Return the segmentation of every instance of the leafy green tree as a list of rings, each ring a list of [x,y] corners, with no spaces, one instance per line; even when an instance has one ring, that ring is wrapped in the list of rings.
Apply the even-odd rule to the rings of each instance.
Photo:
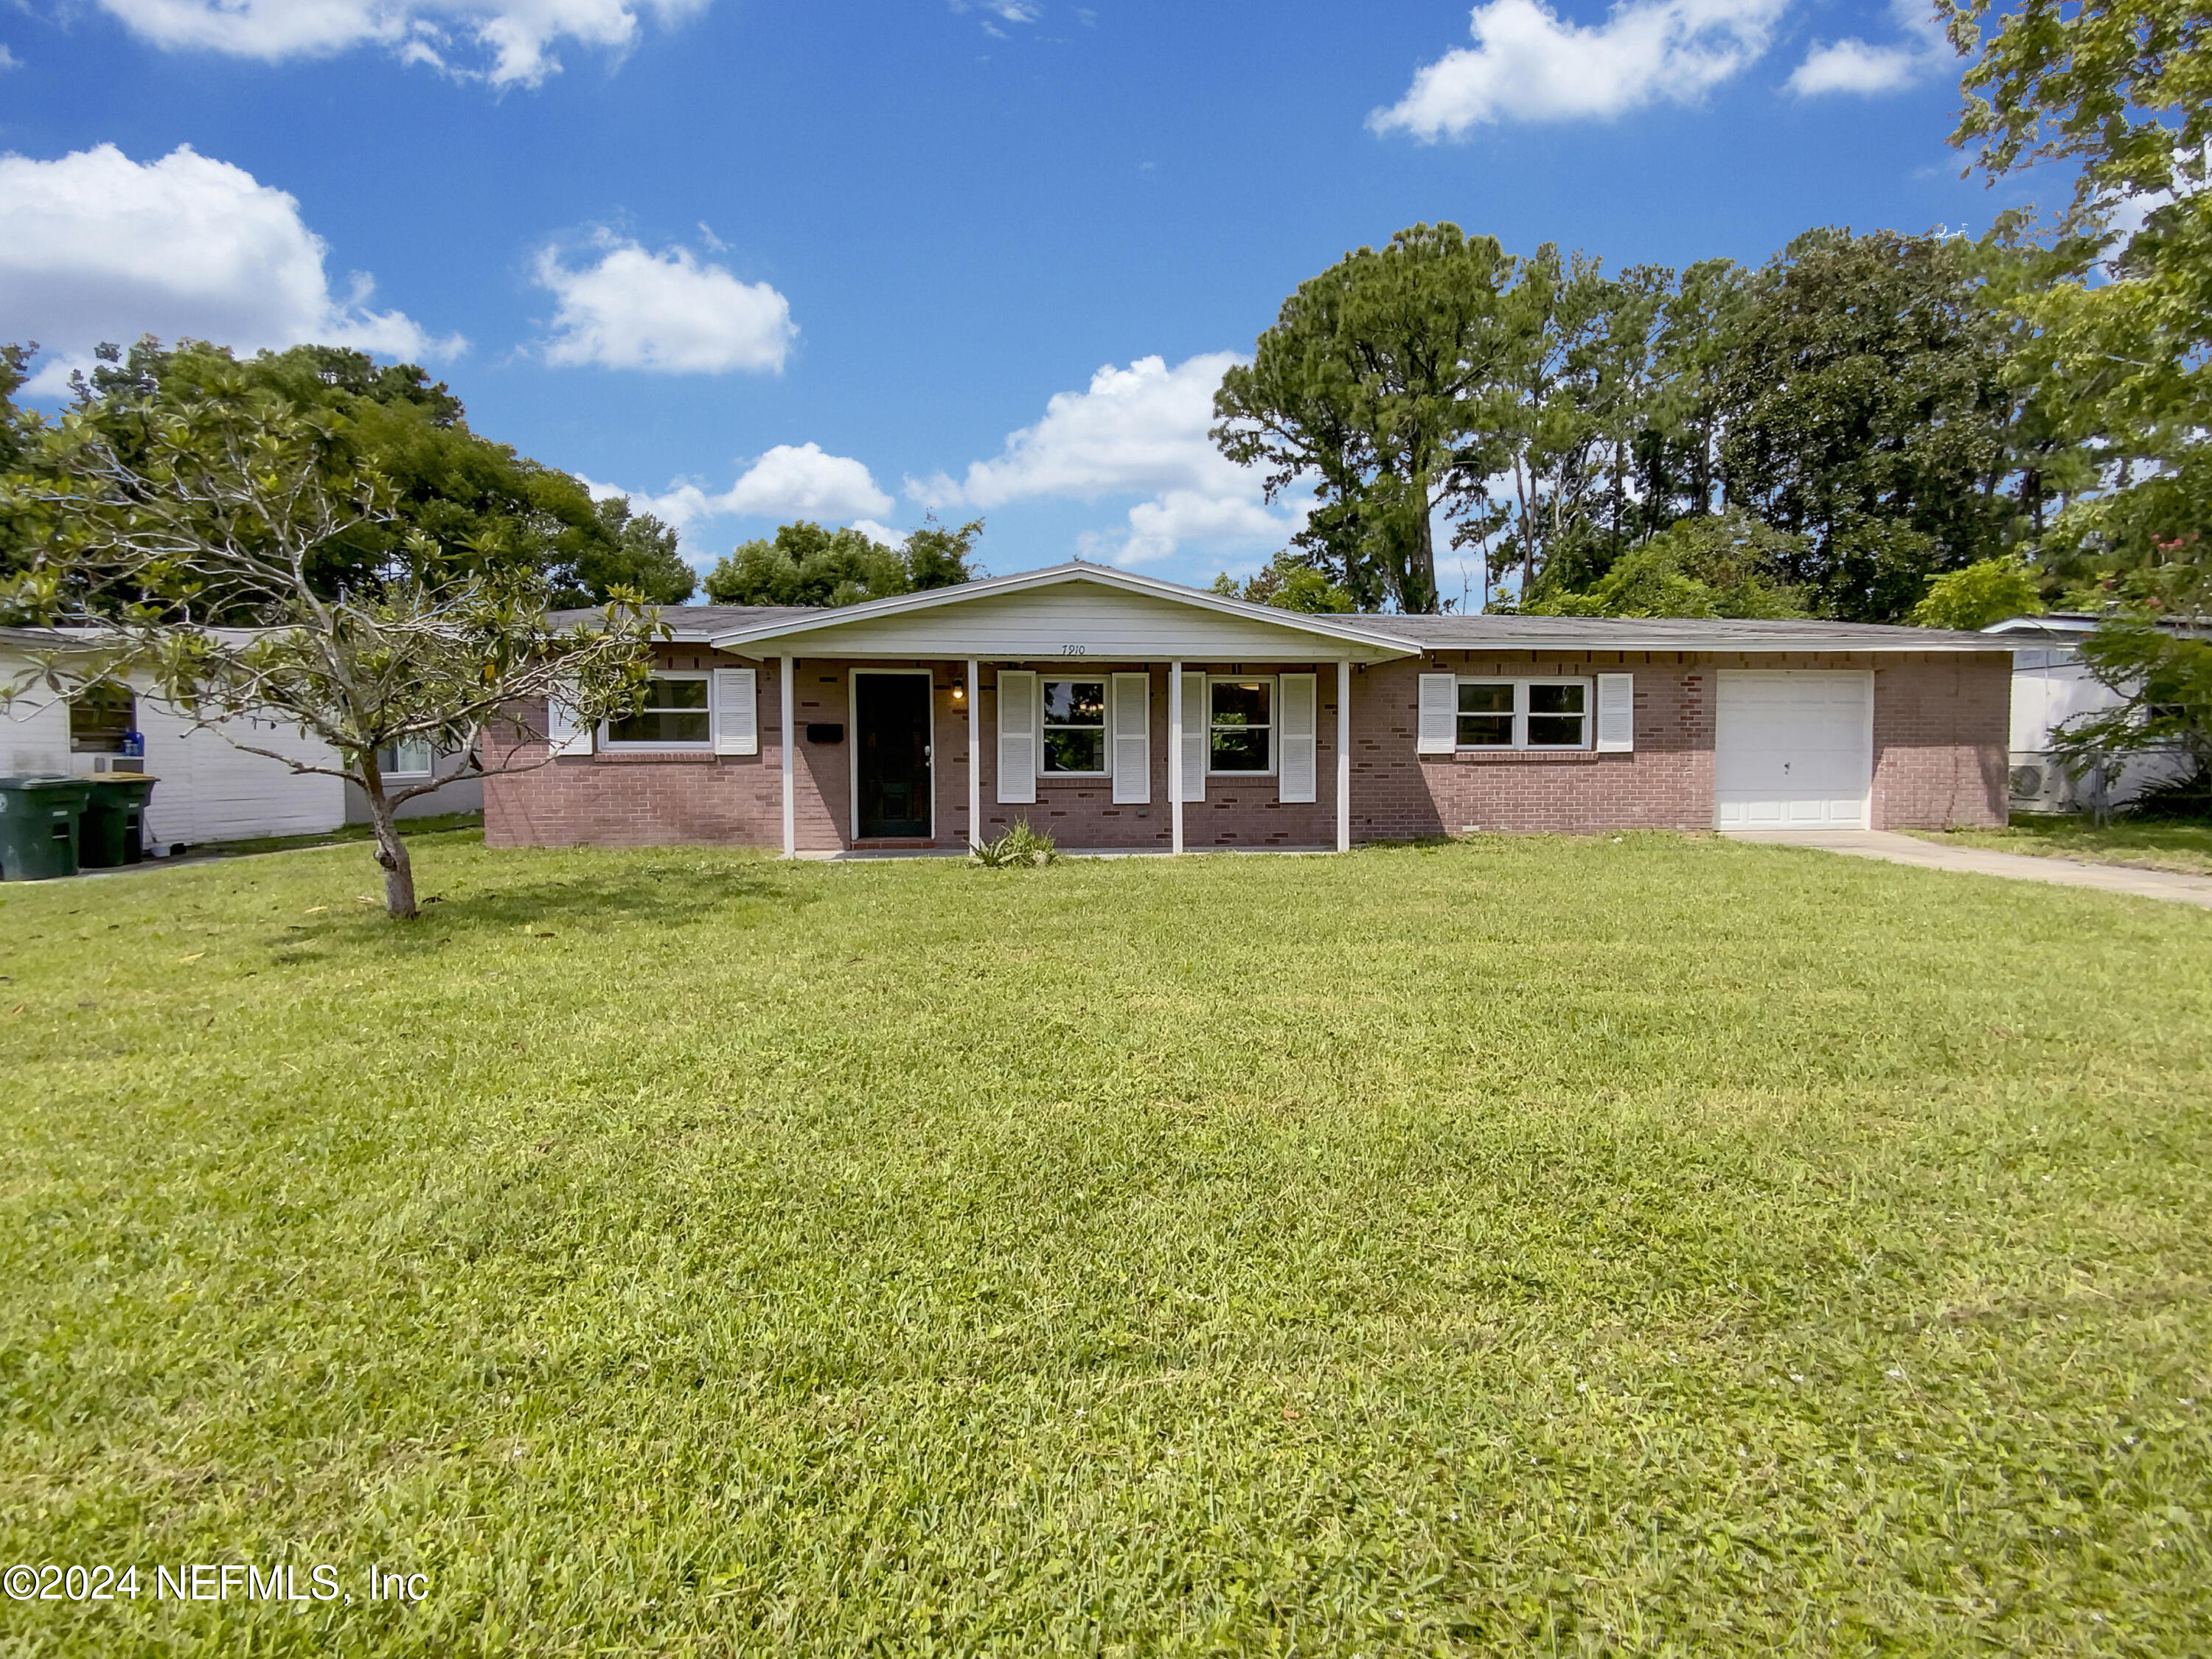
[[[37,427],[33,416],[16,406],[13,397],[29,377],[29,362],[37,347],[0,343],[0,478],[15,471]],[[29,526],[0,507],[0,581],[4,581],[27,567],[34,550]]]
[[[316,551],[309,578],[323,593],[346,592],[426,546],[441,568],[425,576],[526,567],[544,576],[556,605],[602,604],[617,588],[641,592],[656,603],[679,603],[689,597],[696,579],[675,553],[673,534],[647,515],[631,516],[625,501],[594,503],[581,482],[472,432],[459,399],[413,364],[379,364],[361,351],[313,344],[238,360],[228,349],[187,340],[169,347],[147,337],[127,349],[102,345],[91,374],[76,376],[75,407],[80,410],[177,407],[194,403],[234,385],[264,389],[299,410],[320,409],[337,417],[351,462],[384,481],[391,515],[358,523]],[[126,459],[133,456],[124,424],[107,422]]]
[[[1277,555],[1267,568],[1239,585],[1224,573],[1218,574],[1210,587],[1218,595],[1302,613],[1319,615],[1351,613],[1358,608],[1352,593],[1329,580],[1325,574],[1286,551]]]
[[[2212,625],[2212,574],[2204,530],[2212,521],[2212,22],[2200,0],[1948,0],[1951,39],[1967,60],[1962,117],[1954,137],[1991,179],[2043,164],[2070,168],[2074,195],[2044,254],[2048,281],[2021,288],[2012,307],[2035,333],[2036,352],[2021,365],[2059,434],[2086,447],[2100,474],[2070,497],[2047,530],[2045,562],[2087,587],[2081,599],[2109,609],[2109,620],[2083,645],[2084,661],[2125,701],[2117,711],[2070,724],[2060,747],[2076,757],[2178,742],[2203,765],[2212,749],[2212,646],[2185,624]]]
[[[1678,517],[1713,513],[1719,509],[1721,441],[1726,428],[1729,356],[1740,335],[1752,273],[1727,259],[1697,261],[1679,272],[1662,295],[1653,338],[1651,381],[1634,441],[1636,490],[1632,540],[1664,528]]]
[[[2009,617],[2039,614],[2045,610],[2036,576],[2024,559],[2013,555],[1990,558],[1930,579],[1926,593],[1908,617],[1913,625],[1976,631]]]
[[[538,764],[514,756],[487,767],[483,740],[494,720],[513,725],[555,698],[592,720],[634,708],[647,683],[655,626],[641,605],[620,596],[591,624],[558,629],[548,622],[551,580],[532,563],[453,556],[412,526],[400,550],[372,568],[359,566],[359,548],[377,545],[402,516],[401,493],[365,459],[371,451],[350,416],[322,400],[295,404],[243,364],[197,361],[190,397],[168,378],[152,391],[114,385],[29,433],[0,489],[0,512],[29,526],[35,551],[27,568],[0,583],[0,616],[88,630],[39,659],[9,696],[38,680],[64,691],[143,670],[161,697],[240,749],[359,785],[368,799],[390,915],[417,914],[411,861],[396,826],[396,808],[435,785],[387,787],[377,750],[408,738],[425,738],[481,775]],[[331,747],[327,765],[256,747],[238,721],[247,716],[301,726]],[[334,592],[326,583],[332,547],[343,547],[355,578]]]
[[[617,589],[639,593],[648,604],[680,605],[689,600],[696,586],[696,574],[679,554],[678,532],[651,514],[634,513],[626,496],[611,496],[597,502],[597,518],[611,544],[605,550],[586,549],[577,555],[574,567],[575,586],[557,594],[556,605],[602,604]]]
[[[1508,362],[1499,398],[1507,410],[1500,435],[1511,489],[1509,537],[1486,557],[1500,572],[1517,570],[1523,593],[1537,593],[1603,568],[1620,554],[1630,526],[1630,482],[1636,436],[1649,423],[1653,370],[1652,333],[1672,273],[1643,267],[1607,278],[1595,260],[1547,245],[1517,264],[1507,305],[1516,349]]]
[[[1256,344],[1252,364],[1230,368],[1216,396],[1213,441],[1232,461],[1263,467],[1268,500],[1300,483],[1310,486],[1320,503],[1294,541],[1309,562],[1366,609],[1389,603],[1413,613],[1439,609],[1431,515],[1455,500],[1479,508],[1502,454],[1505,374],[1519,348],[1504,295],[1515,267],[1497,242],[1443,223],[1401,230],[1382,251],[1363,246],[1299,287]]]
[[[779,527],[772,538],[757,538],[738,545],[707,574],[704,588],[711,603],[735,605],[839,606],[967,582],[973,577],[969,561],[984,524],[981,519],[951,531],[938,526],[933,517],[896,549],[884,547],[854,528],[829,531],[816,522],[804,520]]]
[[[1803,551],[1802,539],[1775,529],[1736,509],[1718,514],[1686,516],[1620,557],[1588,590],[1550,592],[1518,607],[1523,614],[1632,617],[1792,618],[1808,615],[1805,596],[1783,574],[1785,564]]]
[[[2118,700],[2112,707],[2066,720],[2053,738],[2053,751],[2077,776],[2101,766],[2109,779],[2135,757],[2153,750],[2179,752],[2187,764],[2182,787],[2161,791],[2169,807],[2186,805],[2197,816],[2212,812],[2212,640],[2203,630],[2212,614],[2212,576],[2201,559],[2201,546],[2169,549],[2164,562],[2113,579],[2118,601],[2079,647],[2084,665]]]
[[[965,584],[980,574],[972,562],[974,547],[985,526],[981,518],[951,529],[939,524],[933,514],[926,514],[923,525],[909,532],[902,549],[908,591],[920,592]]]
[[[1790,569],[1828,614],[1861,622],[1895,622],[1917,600],[1929,575],[2004,553],[2017,538],[2020,505],[2003,491],[2014,470],[2008,439],[2017,401],[2006,377],[2009,330],[1982,293],[1977,251],[1961,240],[1820,229],[1800,237],[1752,279],[1728,347],[1719,392],[1724,422],[1718,465],[1728,501],[1808,540]]]

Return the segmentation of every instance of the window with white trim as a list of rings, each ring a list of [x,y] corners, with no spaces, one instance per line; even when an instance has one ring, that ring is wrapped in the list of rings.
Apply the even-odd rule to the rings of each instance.
[[[1102,776],[1107,774],[1107,684],[1103,679],[1046,679],[1041,683],[1041,752],[1045,774]]]
[[[663,748],[706,747],[712,738],[708,675],[703,672],[653,673],[649,681],[644,703],[635,713],[610,720],[605,730],[609,744]]]
[[[1210,678],[1207,682],[1209,738],[1207,769],[1210,774],[1248,775],[1272,773],[1274,769],[1273,678]]]
[[[1456,747],[1476,750],[1583,750],[1589,747],[1592,682],[1585,678],[1463,678],[1457,683]]]
[[[432,750],[428,736],[417,735],[404,738],[380,746],[375,754],[380,775],[387,779],[427,777],[432,773]]]

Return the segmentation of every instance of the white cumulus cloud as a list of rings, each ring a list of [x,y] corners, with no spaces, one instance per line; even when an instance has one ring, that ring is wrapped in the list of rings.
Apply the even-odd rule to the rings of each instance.
[[[708,520],[722,517],[761,517],[786,521],[804,519],[835,524],[850,523],[876,541],[896,545],[904,538],[873,520],[892,511],[894,499],[878,486],[866,465],[856,459],[830,454],[814,442],[799,446],[778,445],[760,455],[726,492],[712,493],[696,482],[680,481],[657,495],[586,480],[595,499],[624,494],[636,511],[650,513],[687,535]]]
[[[1006,23],[1018,25],[1034,23],[1042,15],[1041,8],[1029,0],[950,0],[951,9],[957,15],[977,9],[986,15],[982,26],[986,33],[998,39],[1008,39],[1004,30],[994,26],[988,19],[994,17]]]
[[[778,445],[763,454],[719,501],[720,511],[740,514],[822,520],[883,515],[893,509],[893,498],[877,487],[867,467],[856,459],[826,454],[817,444],[810,442],[801,446]]]
[[[632,45],[639,33],[639,8],[629,0],[99,0],[103,7],[144,40],[166,49],[209,51],[270,62],[329,55],[365,45],[383,47],[408,60],[500,85],[536,85],[562,67],[552,49],[562,40],[619,52]],[[649,0],[646,7],[665,25],[672,25],[703,9],[707,0]]]
[[[580,269],[568,267],[553,246],[539,252],[536,280],[556,296],[556,334],[544,346],[545,361],[557,366],[590,365],[665,373],[781,372],[798,333],[787,298],[766,283],[744,283],[722,266],[702,262],[681,246],[655,255],[633,241],[601,234],[599,261]]]
[[[39,340],[53,356],[31,387],[39,395],[64,391],[70,362],[82,363],[100,342],[131,343],[143,334],[204,339],[246,351],[309,343],[343,345],[407,359],[448,357],[465,348],[458,336],[435,339],[401,312],[369,310],[370,279],[356,275],[343,296],[334,294],[325,269],[326,245],[304,224],[297,200],[236,167],[180,147],[156,161],[136,163],[110,143],[51,161],[0,155],[0,313],[8,337]]]
[[[1212,399],[1226,368],[1241,360],[1235,353],[1196,356],[1171,368],[1158,355],[1097,370],[1085,390],[1054,394],[1041,421],[1011,434],[998,458],[972,463],[959,480],[943,473],[906,483],[908,495],[929,508],[992,507],[1025,498],[1059,497],[1089,501],[1115,495],[1143,495],[1120,529],[1083,537],[1082,551],[1128,565],[1164,558],[1187,542],[1234,543],[1268,538],[1279,545],[1303,521],[1298,509],[1269,510],[1257,470],[1240,467],[1223,456],[1206,434],[1214,422]]]
[[[1897,44],[1875,45],[1856,36],[1832,43],[1815,41],[1786,83],[1790,90],[1803,97],[1832,94],[1876,95],[1906,88],[1946,64],[1951,55],[1944,33],[1918,0],[1893,0],[1892,13],[1905,39]]]
[[[1473,126],[1504,120],[1547,121],[1611,118],[1660,100],[1687,103],[1741,71],[1763,54],[1788,0],[1624,0],[1596,27],[1570,24],[1538,0],[1490,0],[1472,13],[1473,46],[1454,49],[1419,70],[1399,103],[1370,114],[1368,125],[1377,133],[1404,131],[1425,140],[1462,137]]]

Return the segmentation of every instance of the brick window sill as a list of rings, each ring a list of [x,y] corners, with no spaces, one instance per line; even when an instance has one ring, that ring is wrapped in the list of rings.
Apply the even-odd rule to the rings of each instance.
[[[719,757],[711,751],[689,750],[637,751],[615,751],[599,750],[589,757],[592,764],[641,764],[714,765]]]
[[[1455,765],[1495,766],[1499,765],[1569,765],[1589,764],[1617,757],[1612,754],[1602,754],[1589,750],[1535,750],[1458,751],[1449,757],[1427,756],[1419,757],[1425,762],[1444,762]],[[1632,758],[1632,754],[1618,757]]]

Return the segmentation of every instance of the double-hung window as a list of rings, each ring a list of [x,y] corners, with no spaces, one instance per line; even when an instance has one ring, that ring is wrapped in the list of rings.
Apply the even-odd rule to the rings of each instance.
[[[1042,753],[1043,771],[1048,774],[1099,776],[1107,774],[1107,684],[1103,679],[1081,680],[1046,679],[1042,682]]]
[[[428,777],[432,770],[432,752],[428,736],[416,735],[404,738],[380,746],[375,753],[380,775],[386,778]]]
[[[1273,771],[1273,678],[1212,678],[1207,681],[1209,736],[1207,770],[1218,774],[1265,774]]]
[[[659,747],[706,747],[712,738],[708,676],[702,672],[656,674],[651,677],[643,706],[635,713],[608,721],[607,738],[610,744]]]
[[[135,695],[127,684],[105,680],[84,689],[69,705],[69,725],[71,750],[77,753],[123,754],[136,719]]]
[[[1458,682],[1455,743],[1460,749],[1579,750],[1589,748],[1592,683],[1586,679],[1468,679]]]

